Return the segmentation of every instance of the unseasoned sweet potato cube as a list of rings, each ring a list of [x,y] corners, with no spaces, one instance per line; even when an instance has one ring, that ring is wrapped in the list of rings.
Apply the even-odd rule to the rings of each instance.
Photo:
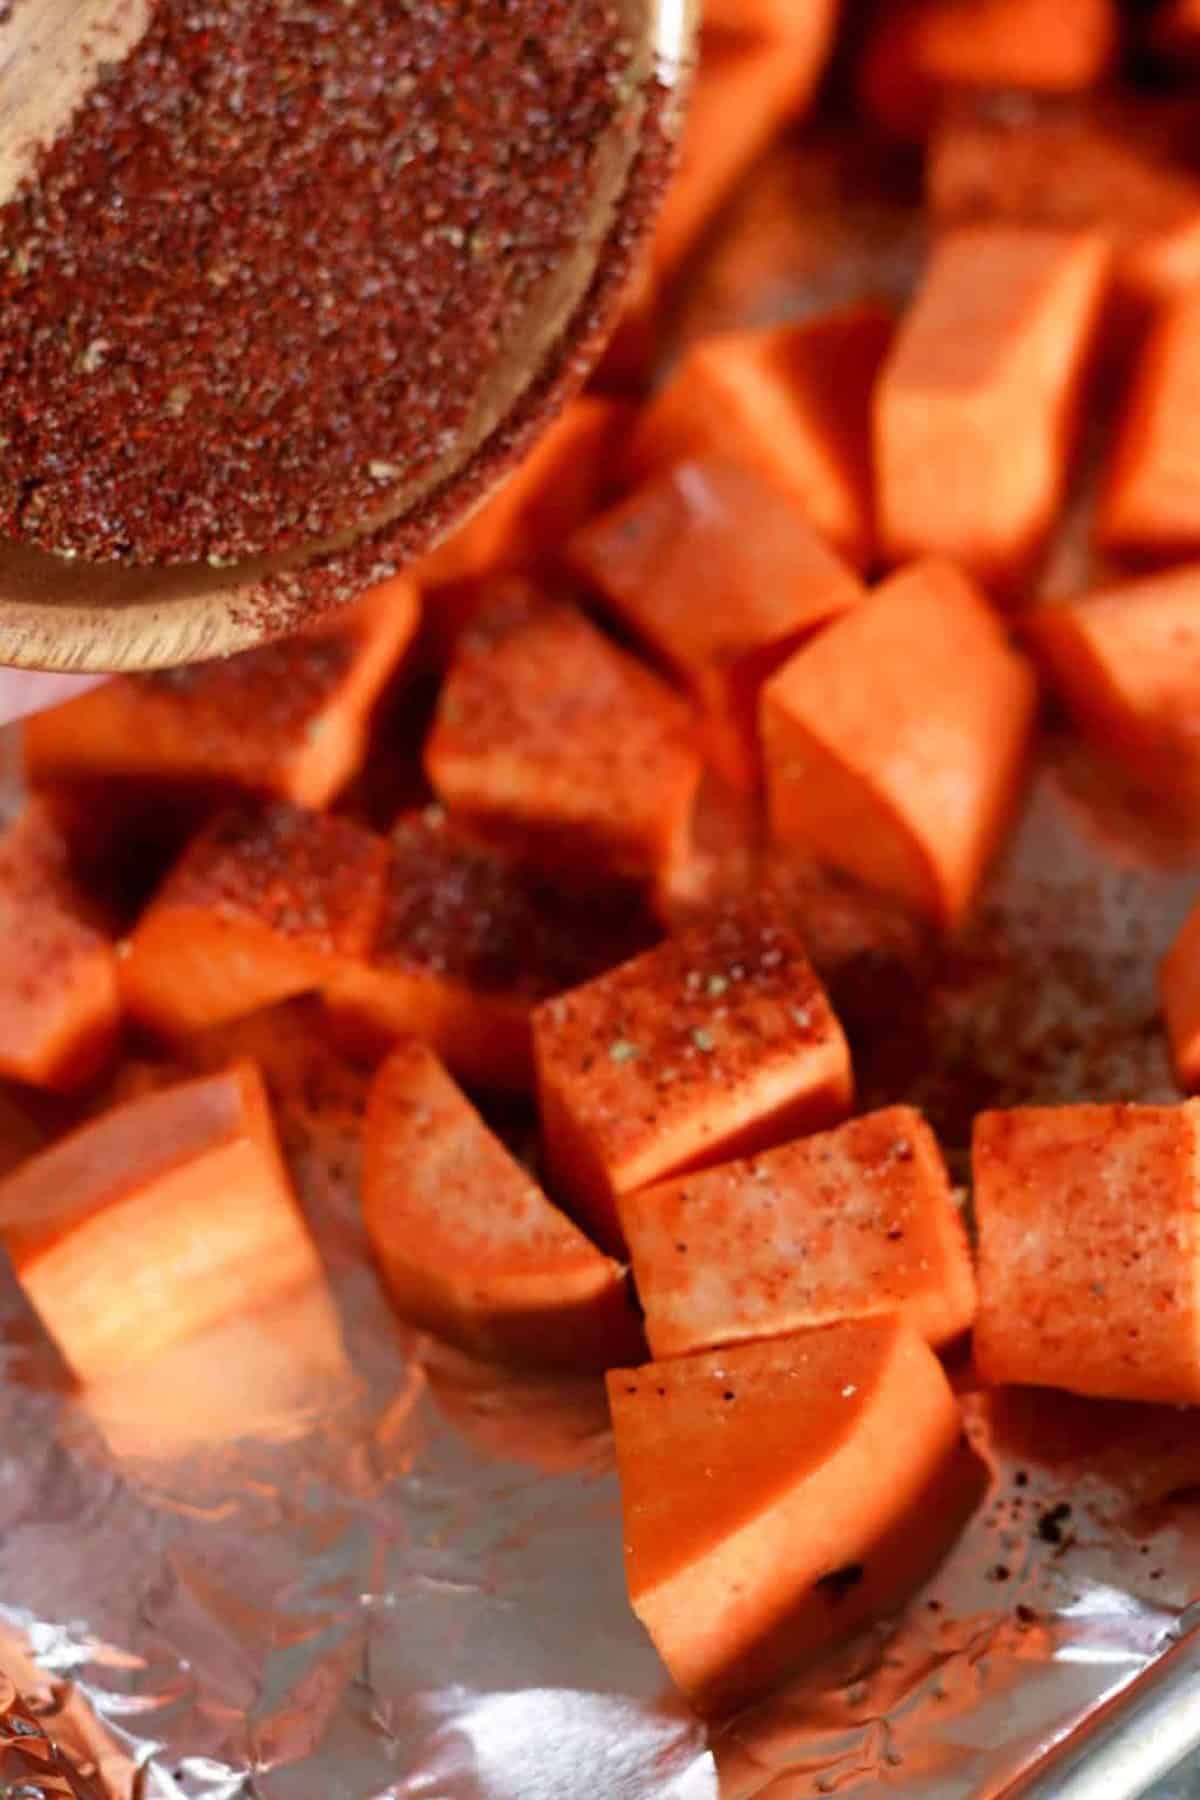
[[[738,785],[753,785],[758,773],[757,700],[759,685],[801,638],[863,597],[862,585],[846,563],[819,537],[793,500],[752,472],[724,459],[710,458],[668,468],[571,539],[572,565],[602,593],[624,624],[689,686],[701,710],[709,756],[726,777]]]
[[[1056,1387],[1105,1398],[1196,1404],[1200,1399],[1200,1298],[1195,1277],[1200,1246],[1196,1156],[1200,1145],[1200,1101],[1175,1106],[1079,1105],[984,1113],[976,1119],[973,1152],[974,1200],[979,1237],[979,1310],[974,1340],[976,1364],[986,1381]]]
[[[799,324],[721,334],[699,341],[683,358],[671,379],[644,412],[629,449],[631,473],[640,478],[679,461],[716,454],[736,460],[780,488],[800,506],[816,530],[858,567],[868,562],[873,539],[870,463],[870,395],[891,334],[891,316],[884,308],[872,304],[849,307]]]
[[[955,1538],[984,1485],[982,1468],[964,1444],[959,1408],[935,1354],[911,1328],[890,1318],[852,1322],[608,1374],[607,1380],[622,1493],[626,1574],[631,1602],[678,1686],[702,1713],[719,1713],[759,1696],[824,1648],[897,1603],[933,1569]]]
[[[0,835],[0,1074],[41,1087],[66,1091],[83,1085],[100,1073],[116,1048],[120,1008],[115,948],[94,910],[71,876],[65,844],[46,805],[34,800]]]
[[[941,239],[885,365],[875,395],[875,442],[880,532],[885,554],[894,561],[929,552],[951,555],[981,578],[1007,587],[1025,575],[1044,544],[1061,502],[1080,397],[1107,280],[1110,250],[1102,235],[998,224],[964,228]]]
[[[1144,785],[1168,800],[1195,806],[1200,794],[1200,564],[1138,579],[1074,600],[1039,608],[1025,626],[1039,659],[1079,727]]]
[[[763,689],[762,726],[772,831],[780,842],[798,845],[949,927],[961,922],[1013,810],[1033,723],[1036,693],[1032,670],[1010,647],[999,621],[970,581],[949,563],[929,560],[899,573],[793,656]]]
[[[363,1190],[364,1220],[385,1282],[401,1315],[481,1356],[581,1369],[602,1368],[636,1351],[641,1337],[621,1266],[602,1255],[546,1195],[487,1127],[428,1047],[412,1041],[398,1047],[379,1070],[369,1094],[365,1123]]]
[[[1097,518],[1096,534],[1101,545],[1109,550],[1146,552],[1162,556],[1193,553],[1200,547],[1200,458],[1194,429],[1200,385],[1200,294],[1190,293],[1164,306],[1138,360]]]
[[[320,1277],[320,1263],[290,1189],[260,1076],[252,1064],[238,1064],[220,1073],[147,1095],[93,1120],[31,1159],[0,1182],[0,1234],[22,1286],[72,1369],[85,1382],[100,1381],[246,1309],[258,1309]]]
[[[385,841],[349,820],[278,805],[244,807],[225,812],[189,846],[143,914],[126,944],[121,969],[122,992],[129,1011],[145,1024],[169,1037],[212,1026],[322,985],[343,963],[365,953],[382,903],[387,854]]]
[[[720,910],[644,955],[540,1007],[534,1015],[534,1037],[544,1142],[549,1171],[564,1199],[579,1209],[606,1248],[622,1243],[615,1198],[674,1173],[702,1166],[834,1122],[850,1109],[852,1078],[846,1041],[796,933],[772,904],[752,902]]]
[[[1114,0],[884,0],[877,10],[859,62],[856,81],[860,103],[876,123],[893,136],[917,141],[928,132],[943,96],[957,88],[1021,89],[1044,94],[1074,93],[1096,85],[1112,63],[1118,46],[1118,15]]]
[[[928,200],[939,223],[955,226],[987,219],[1006,219],[1065,229],[1101,228],[1115,244],[1114,278],[1125,295],[1138,303],[1156,302],[1195,284],[1200,275],[1200,178],[1191,162],[1191,148],[1200,122],[1194,102],[1167,106],[1160,98],[1145,106],[1099,101],[1013,106],[977,100],[946,109],[932,133],[926,160]]]
[[[675,1179],[621,1198],[618,1204],[652,1352],[657,1358],[876,1314],[898,1314],[936,1348],[969,1329],[976,1305],[970,1247],[935,1137],[916,1111],[899,1105],[747,1159]]]
[[[681,853],[701,768],[694,724],[685,704],[635,659],[616,647],[577,610],[567,605],[519,599],[493,608],[464,636],[442,691],[425,754],[427,775],[439,799],[452,810],[553,866],[591,866],[600,877],[653,879]]]
[[[1200,904],[1190,911],[1161,966],[1160,981],[1162,1004],[1177,1080],[1185,1092],[1200,1090]]]
[[[809,0],[793,9],[792,28],[786,31],[705,31],[677,169],[662,209],[651,248],[650,267],[657,283],[672,280],[740,180],[785,121],[802,113],[812,99],[827,61],[839,8],[838,0]]]
[[[324,995],[345,1039],[367,1051],[383,1051],[399,1037],[414,1036],[431,1045],[461,1078],[489,1088],[524,1090],[532,1085],[531,1013],[539,1002],[625,959],[646,941],[646,919],[627,896],[591,894],[584,904],[575,892],[563,892],[534,865],[469,833],[435,807],[402,818],[392,832],[384,898],[377,927],[364,955],[346,963],[327,984]]]
[[[490,574],[540,568],[546,565],[571,531],[612,495],[612,474],[630,415],[621,402],[586,394],[569,405],[493,495],[471,517],[418,565],[415,576],[424,590],[477,579]],[[428,604],[435,623],[439,601],[435,596]]]
[[[24,726],[26,755],[34,776],[105,778],[123,776],[241,788],[275,795],[305,807],[323,807],[348,783],[364,758],[372,712],[383,688],[414,636],[418,617],[417,593],[411,582],[400,577],[372,591],[348,611],[303,634],[222,660],[145,674],[120,676],[58,707],[33,716]]]

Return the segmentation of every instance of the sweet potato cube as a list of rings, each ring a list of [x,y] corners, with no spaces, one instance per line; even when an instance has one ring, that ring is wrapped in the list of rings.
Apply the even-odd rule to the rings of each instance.
[[[918,1112],[898,1105],[751,1158],[696,1173],[623,1197],[617,1202],[653,1353],[657,1358],[879,1314],[896,1313],[936,1348],[969,1329],[975,1310],[974,1276],[966,1234],[937,1142]]]
[[[1002,626],[971,582],[949,563],[928,561],[901,572],[794,655],[763,689],[762,726],[772,831],[779,841],[798,845],[944,925],[955,926],[965,917],[984,869],[1010,817],[1022,775],[1035,709],[1035,683],[1028,665],[1010,649]]]
[[[977,1367],[988,1382],[1047,1386],[1104,1398],[1191,1404],[1200,1402],[1200,1291],[1196,1277],[1200,1246],[1200,1207],[1197,1192],[1200,1101],[1174,1106],[1078,1105],[983,1113],[976,1119],[973,1149],[974,1202],[979,1236],[979,1308],[974,1341]]]
[[[685,460],[719,454],[738,461],[791,496],[820,534],[858,568],[869,560],[873,539],[870,463],[870,395],[890,337],[891,315],[880,306],[863,304],[783,327],[720,334],[699,341],[683,358],[671,379],[646,409],[630,444],[630,469],[636,479]]]
[[[792,499],[750,471],[724,459],[710,458],[668,468],[573,537],[569,550],[574,567],[605,597],[620,620],[688,685],[700,709],[711,760],[734,785],[752,786],[758,774],[757,700],[760,684],[800,639],[862,598],[862,585],[843,559],[819,537]]]
[[[1138,359],[1097,517],[1096,538],[1105,549],[1167,555],[1194,553],[1200,548],[1200,457],[1195,440],[1196,399],[1200,394],[1200,294],[1191,293],[1164,306]]]
[[[1038,609],[1025,624],[1036,654],[1079,727],[1142,783],[1174,801],[1200,801],[1200,740],[1195,723],[1200,715],[1200,564],[1125,582],[1095,594]]]
[[[387,852],[384,840],[347,819],[302,811],[280,803],[259,808],[248,805],[225,813],[192,842],[151,901],[127,942],[121,968],[122,993],[128,1010],[145,1025],[169,1037],[213,1026],[322,985],[346,961],[364,954],[382,903]]]
[[[363,1205],[365,1222],[382,1276],[401,1316],[486,1358],[586,1369],[603,1368],[636,1351],[641,1336],[628,1291],[625,1271],[595,1248],[493,1135],[429,1048],[413,1041],[398,1046],[376,1075],[367,1103],[364,1143]]]
[[[644,915],[625,898],[592,895],[584,906],[575,894],[561,891],[537,866],[471,834],[435,807],[401,818],[391,836],[384,897],[378,924],[364,955],[348,962],[327,982],[324,995],[346,1041],[369,1052],[382,1051],[401,1037],[415,1037],[432,1046],[461,1078],[488,1088],[522,1091],[533,1085],[531,1015],[537,1003],[623,960],[647,940]]]
[[[588,867],[613,878],[652,879],[681,854],[702,765],[690,711],[662,681],[613,644],[576,609],[555,603],[518,601],[495,607],[464,636],[445,683],[425,754],[426,772],[439,799],[452,811],[553,866]]]
[[[237,1064],[222,1072],[144,1096],[87,1123],[25,1163],[0,1183],[0,1235],[26,1294],[73,1371],[84,1382],[100,1381],[246,1309],[263,1307],[320,1276],[320,1265],[282,1164],[262,1080],[253,1064]]]
[[[1177,1081],[1186,1092],[1200,1090],[1200,904],[1190,911],[1160,967],[1160,988],[1162,1005]]]
[[[34,800],[0,834],[0,936],[4,945],[0,968],[0,1075],[40,1087],[67,1091],[83,1085],[100,1073],[116,1048],[120,1009],[115,946],[71,875],[65,844],[46,805]]]
[[[474,580],[489,574],[540,568],[549,561],[570,532],[611,496],[612,473],[628,421],[627,408],[618,401],[586,394],[569,405],[493,495],[469,519],[419,564],[415,576],[424,590]],[[440,601],[432,598],[429,609],[435,613]]]
[[[875,396],[875,442],[880,532],[885,553],[893,562],[931,551],[952,556],[985,580],[1009,587],[1026,573],[1044,544],[1061,502],[1081,392],[1107,281],[1110,251],[1101,233],[1062,233],[1037,227],[997,224],[962,228],[941,239],[883,369]]]
[[[794,930],[772,903],[752,902],[721,909],[640,957],[538,1008],[533,1023],[544,1144],[549,1172],[565,1200],[582,1211],[589,1226],[607,1248],[622,1244],[615,1198],[679,1171],[703,1166],[836,1121],[850,1110],[852,1079],[847,1043]]]
[[[609,1373],[607,1380],[622,1493],[626,1573],[631,1602],[677,1684],[701,1712],[718,1714],[757,1697],[824,1648],[900,1602],[937,1564],[956,1536],[983,1486],[981,1467],[964,1444],[959,1408],[936,1356],[914,1330],[893,1317],[853,1322]]]
[[[1041,94],[1069,94],[1092,87],[1106,74],[1118,48],[1119,24],[1115,0],[885,0],[877,11],[859,61],[856,86],[861,105],[885,132],[904,139],[919,140],[929,129],[945,94],[959,88],[1018,89]]]
[[[932,133],[926,160],[928,201],[939,224],[953,226],[989,219],[1004,219],[1064,229],[1101,229],[1115,242],[1114,279],[1126,297],[1142,305],[1169,297],[1200,279],[1200,179],[1189,160],[1199,121],[1194,102],[1169,107],[1159,98],[1146,106],[1100,101],[1012,108],[977,100],[946,109]]]
[[[741,179],[787,119],[800,115],[811,101],[827,62],[839,9],[838,0],[809,0],[792,8],[793,24],[788,31],[712,30],[704,33],[677,169],[665,199],[651,248],[650,265],[655,282],[666,283],[675,277]]]
[[[382,690],[415,635],[418,616],[417,591],[410,582],[401,577],[373,590],[353,607],[305,633],[228,658],[145,674],[120,676],[30,720],[24,726],[27,762],[35,777],[137,777],[258,791],[315,809],[326,805],[354,775],[365,756],[371,715]]]

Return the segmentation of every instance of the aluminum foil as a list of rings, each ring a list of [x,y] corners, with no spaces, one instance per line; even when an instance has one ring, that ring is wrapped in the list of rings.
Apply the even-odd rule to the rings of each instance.
[[[397,1324],[367,1259],[356,1196],[361,1079],[325,1049],[316,1012],[303,1003],[254,1020],[201,1046],[201,1061],[247,1050],[264,1062],[292,1169],[326,1262],[330,1286],[270,1319],[248,1320],[103,1393],[75,1394],[11,1278],[0,1277],[0,1665],[52,1731],[123,1796],[229,1800],[769,1800],[906,1793],[936,1800],[995,1795],[1047,1745],[1146,1666],[1170,1640],[1200,1583],[1200,1435],[1193,1415],[1024,1392],[981,1396],[958,1367],[971,1431],[992,1472],[991,1491],[953,1555],[907,1610],[709,1736],[683,1707],[624,1599],[618,1492],[599,1385],[516,1375],[478,1366]],[[963,1175],[970,1118],[980,1106],[1038,1099],[1174,1097],[1157,1009],[1155,966],[1200,884],[1200,863],[1188,836],[1051,732],[1030,786],[1028,806],[967,938],[933,962],[909,939],[847,929],[825,951],[852,1037],[864,1106],[903,1098],[924,1105]],[[844,195],[821,210],[809,187],[808,217],[824,217],[825,244],[779,238],[748,290],[731,280],[741,252],[723,251],[694,289],[691,328],[708,317],[783,316],[815,292],[860,292],[880,265],[848,243]],[[911,212],[881,189],[866,200],[891,286],[901,285],[917,248]],[[746,219],[815,175],[812,158],[775,163],[725,241],[748,252]],[[122,1075],[122,1092],[164,1075],[135,1065]]]

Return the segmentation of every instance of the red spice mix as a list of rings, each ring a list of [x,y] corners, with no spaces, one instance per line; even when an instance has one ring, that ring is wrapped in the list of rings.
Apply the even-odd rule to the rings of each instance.
[[[502,343],[586,225],[596,145],[623,107],[630,50],[614,0],[415,0],[408,5],[316,0],[230,0],[200,9],[183,0],[160,0],[145,39],[95,90],[0,221],[0,534],[91,559],[223,562],[289,547],[363,522],[398,483],[421,474],[448,448]]]

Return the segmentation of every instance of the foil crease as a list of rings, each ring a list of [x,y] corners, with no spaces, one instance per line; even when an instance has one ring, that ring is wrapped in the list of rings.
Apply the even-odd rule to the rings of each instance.
[[[125,1800],[800,1800],[825,1795],[989,1796],[1169,1644],[1200,1585],[1200,1438],[1193,1415],[1033,1393],[975,1394],[960,1367],[970,1432],[992,1471],[989,1494],[951,1558],[906,1610],[710,1736],[688,1715],[624,1599],[618,1493],[599,1385],[485,1369],[396,1324],[367,1258],[356,1198],[361,1079],[329,1056],[312,1010],[299,1004],[214,1036],[198,1054],[216,1061],[234,1049],[259,1056],[272,1087],[287,1153],[327,1266],[331,1296],[300,1296],[288,1315],[241,1325],[166,1368],[100,1394],[76,1395],[10,1277],[0,1276],[0,1665],[45,1727]],[[1200,884],[1194,845],[1118,793],[1072,745],[1050,736],[1021,821],[969,935],[934,970],[870,948],[848,956],[835,996],[849,1024],[864,1107],[904,1098],[924,1106],[962,1174],[972,1113],[986,1105],[1079,1098],[1174,1098],[1155,993],[1156,965]],[[788,314],[815,292],[838,299],[871,289],[882,254],[885,285],[901,291],[920,251],[909,211],[884,190],[849,205],[827,145],[770,164],[695,285],[682,330]],[[799,195],[813,230],[781,236],[777,221]],[[163,1074],[134,1066],[122,1075],[122,1092]]]

